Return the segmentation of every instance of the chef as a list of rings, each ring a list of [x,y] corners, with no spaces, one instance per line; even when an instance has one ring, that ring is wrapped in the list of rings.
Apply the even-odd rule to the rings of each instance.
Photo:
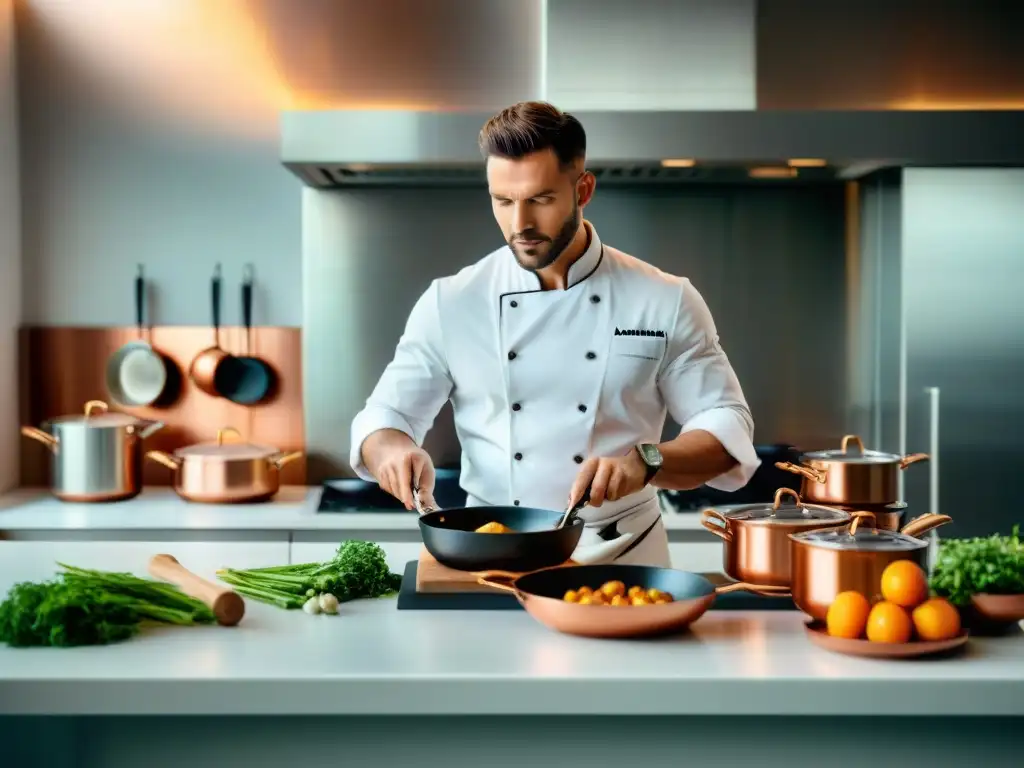
[[[462,452],[461,484],[469,505],[512,505],[563,510],[589,492],[589,503],[580,514],[586,526],[574,560],[671,566],[656,488],[692,489],[705,484],[727,492],[744,487],[759,464],[752,444],[753,422],[740,385],[720,342],[708,306],[687,278],[672,276],[603,242],[583,212],[595,193],[596,177],[585,169],[586,134],[579,120],[543,102],[525,102],[505,109],[486,122],[480,134],[493,213],[507,244],[454,275],[434,280],[413,307],[393,358],[352,426],[351,463],[355,472],[414,508],[413,487],[419,488],[422,500],[433,505],[434,468],[421,443],[445,401],[451,401]],[[660,443],[667,414],[682,427],[675,439]]]

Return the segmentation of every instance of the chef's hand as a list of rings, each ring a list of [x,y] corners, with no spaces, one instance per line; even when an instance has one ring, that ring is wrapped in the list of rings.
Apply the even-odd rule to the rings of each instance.
[[[433,492],[435,485],[435,471],[430,456],[421,448],[414,446],[400,446],[388,451],[378,465],[376,476],[381,488],[403,502],[407,510],[414,510],[413,488],[419,488],[421,502],[426,506],[436,507]]]
[[[630,495],[642,489],[645,485],[646,469],[637,452],[631,451],[627,456],[611,458],[591,458],[584,462],[572,487],[569,499],[569,507],[574,506],[589,488],[590,492],[589,506],[600,507],[605,500],[615,501]]]

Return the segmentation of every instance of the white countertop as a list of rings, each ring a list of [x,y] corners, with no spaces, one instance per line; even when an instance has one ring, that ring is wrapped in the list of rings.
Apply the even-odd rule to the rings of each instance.
[[[0,714],[553,714],[1008,715],[1024,715],[1024,634],[992,639],[972,639],[964,656],[939,660],[878,661],[844,657],[816,648],[805,638],[801,616],[795,613],[710,611],[686,635],[653,641],[587,640],[551,632],[520,611],[474,612],[397,611],[393,599],[344,604],[340,616],[310,616],[249,602],[246,617],[238,627],[173,628],[153,630],[119,645],[76,649],[0,649]],[[0,591],[19,580],[41,578],[51,567],[39,561],[37,545],[12,543],[0,567]],[[111,542],[93,556],[109,569],[144,573],[145,562],[127,555],[124,545]]]
[[[148,488],[132,500],[107,504],[67,503],[56,499],[44,489],[23,489],[0,496],[0,531],[153,531],[162,530],[223,531],[255,530],[290,532],[317,531],[418,531],[415,514],[390,511],[375,511],[316,514],[316,508],[320,494],[320,486],[286,486],[267,503],[222,505],[189,503],[181,499],[169,488]],[[699,514],[667,512],[664,516],[667,529],[695,531],[700,528]]]

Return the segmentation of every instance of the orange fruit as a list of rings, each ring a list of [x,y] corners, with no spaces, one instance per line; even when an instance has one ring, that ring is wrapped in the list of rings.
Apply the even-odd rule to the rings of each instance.
[[[827,633],[832,636],[853,639],[859,638],[863,635],[868,619],[870,608],[867,598],[859,592],[853,591],[846,591],[837,595],[827,612],[826,621]]]
[[[907,611],[901,606],[889,601],[881,601],[872,607],[869,614],[866,627],[866,633],[868,640],[875,642],[892,643],[906,643],[911,639],[913,627],[911,618]]]
[[[923,603],[928,597],[928,587],[927,576],[924,571],[917,563],[907,560],[901,560],[890,563],[882,572],[880,588],[884,600],[906,608],[911,609]]]
[[[960,614],[956,608],[943,598],[934,598],[926,601],[913,610],[912,617],[913,623],[919,639],[929,641],[938,641],[950,639],[958,635],[961,628]]]

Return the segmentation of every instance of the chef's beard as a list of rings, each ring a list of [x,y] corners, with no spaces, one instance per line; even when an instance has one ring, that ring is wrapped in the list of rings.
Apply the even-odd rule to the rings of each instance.
[[[535,272],[542,270],[552,265],[562,254],[573,240],[581,222],[581,212],[578,203],[574,203],[573,211],[565,220],[558,233],[552,238],[532,230],[527,230],[513,235],[509,240],[509,246],[518,264],[524,269]],[[537,247],[524,249],[521,243],[516,243],[520,239],[540,239],[544,241]],[[549,244],[545,252],[544,247],[545,243]]]

